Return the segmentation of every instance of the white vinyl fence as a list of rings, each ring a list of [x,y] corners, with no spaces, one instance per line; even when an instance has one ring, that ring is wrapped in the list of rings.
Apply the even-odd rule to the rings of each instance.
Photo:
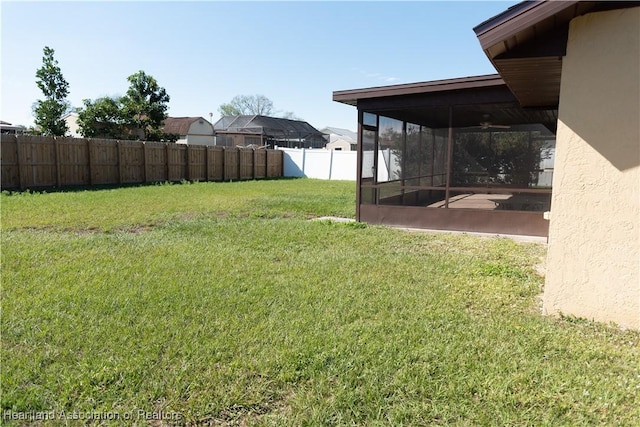
[[[341,151],[321,149],[305,149],[277,148],[285,153],[283,157],[284,163],[284,177],[304,177],[331,180],[344,180],[357,181],[357,151]],[[394,152],[388,149],[378,151],[378,166],[377,181],[385,182],[391,179],[397,179],[400,172],[400,161]],[[552,180],[555,149],[550,148],[543,151],[537,183],[538,186],[551,186]],[[374,151],[364,151],[363,156],[363,178],[373,177],[374,169]]]
[[[304,177],[329,180],[345,180],[356,181],[357,177],[357,151],[341,151],[321,149],[302,149],[278,148],[284,152],[284,171],[283,176],[288,177]]]

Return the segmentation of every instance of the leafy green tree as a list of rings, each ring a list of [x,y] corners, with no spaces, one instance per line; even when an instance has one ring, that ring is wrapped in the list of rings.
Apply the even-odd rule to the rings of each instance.
[[[174,142],[178,139],[178,135],[163,133],[163,125],[167,115],[168,103],[170,98],[165,89],[159,86],[155,78],[141,71],[128,77],[130,86],[125,96],[117,97],[107,97],[99,98],[93,101],[86,99],[82,101],[84,105],[78,112],[78,120],[80,131],[84,137],[122,139],[143,139],[149,141],[165,141]]]
[[[103,97],[92,101],[88,99],[83,100],[83,107],[78,110],[78,119],[79,131],[83,136],[93,138],[102,138],[125,139],[125,121],[123,114],[121,99],[120,97],[113,98],[107,97]]]
[[[452,174],[453,185],[498,184],[528,187],[536,182],[539,166],[542,159],[544,139],[540,137],[540,131],[501,131],[495,132],[479,131],[462,131],[456,134],[454,142]]]
[[[66,122],[63,120],[63,116],[69,111],[70,105],[66,99],[69,92],[68,83],[63,76],[57,60],[54,57],[54,50],[48,47],[44,47],[43,66],[37,70],[36,75],[37,79],[36,83],[44,95],[45,99],[36,101],[33,108],[33,113],[35,117],[35,124],[43,135],[64,136],[68,129]]]
[[[170,98],[163,87],[160,87],[154,77],[147,75],[144,71],[140,71],[128,77],[130,86],[125,97],[122,98],[123,109],[123,113],[126,123],[131,126],[140,129],[144,132],[144,140],[153,141],[161,140],[163,135],[162,132],[163,123],[167,116],[168,103]]]

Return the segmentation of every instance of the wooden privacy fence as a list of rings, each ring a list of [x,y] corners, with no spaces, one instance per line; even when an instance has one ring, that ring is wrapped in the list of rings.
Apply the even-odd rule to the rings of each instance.
[[[259,179],[283,176],[283,151],[276,150],[179,144],[172,143],[74,138],[44,137],[40,136],[1,134],[1,189],[14,189],[144,183],[187,180],[192,181],[215,181]]]

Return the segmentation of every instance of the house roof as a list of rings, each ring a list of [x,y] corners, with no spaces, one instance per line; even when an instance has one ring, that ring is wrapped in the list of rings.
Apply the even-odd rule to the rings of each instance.
[[[523,107],[549,107],[558,105],[562,64],[562,58],[566,53],[569,23],[573,18],[587,13],[636,6],[640,5],[639,1],[612,1],[602,2],[569,0],[557,1],[536,0],[518,3],[505,11],[479,24],[473,29],[485,53],[509,88]]]
[[[0,127],[4,130],[22,130],[26,129],[26,127],[21,125],[12,125],[11,123],[4,121],[0,120]]]
[[[347,129],[332,127],[326,127],[322,129],[321,128],[321,132],[327,134],[335,135],[348,138],[354,141],[358,140],[357,139],[357,133],[353,131]]]
[[[164,122],[163,128],[163,132],[170,134],[175,134],[183,136],[188,134],[191,125],[195,122],[200,120],[210,124],[207,120],[201,117],[167,117]]]

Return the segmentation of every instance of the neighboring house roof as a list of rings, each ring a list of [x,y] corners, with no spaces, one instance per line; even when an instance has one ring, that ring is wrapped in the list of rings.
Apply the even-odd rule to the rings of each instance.
[[[164,120],[163,132],[169,134],[176,134],[182,136],[186,136],[189,132],[190,126],[194,123],[201,120],[202,121],[209,123],[207,120],[201,117],[169,117]]]
[[[565,1],[542,1],[538,0],[521,2],[478,25],[473,29],[485,53],[507,85],[523,107],[542,107],[557,106],[559,101],[560,79],[562,68],[562,57],[566,55],[569,22],[575,17],[593,12],[638,6],[640,2],[636,1],[621,2],[617,1],[598,2],[569,0]]]
[[[347,129],[332,127],[326,127],[321,130],[322,133],[333,135],[336,135],[344,138],[345,139],[349,139],[355,142],[357,139],[357,133]]]
[[[220,131],[240,133],[248,133],[286,138],[306,138],[316,136],[322,138],[323,134],[308,123],[303,121],[280,118],[258,115],[240,115],[238,116],[225,116],[218,120],[214,125],[215,131]]]
[[[26,127],[19,125],[12,125],[11,123],[0,120],[0,128],[2,129],[2,133],[17,133],[22,132],[26,130]]]

